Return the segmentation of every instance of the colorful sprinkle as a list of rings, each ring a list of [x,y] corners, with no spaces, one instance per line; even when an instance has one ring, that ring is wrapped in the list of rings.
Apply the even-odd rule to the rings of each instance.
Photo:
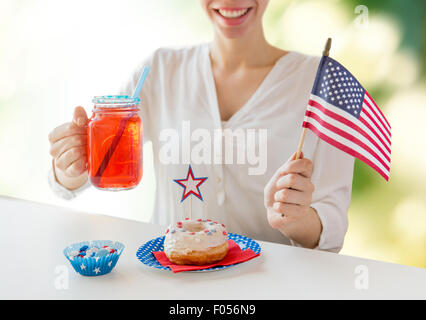
[[[101,249],[96,253],[96,257],[101,257],[106,256],[110,253],[107,249],[103,248]]]
[[[223,234],[223,235],[227,235],[227,233],[224,229]]]
[[[216,232],[216,229],[212,229],[209,231],[213,232]]]
[[[79,251],[75,251],[77,250],[73,251],[70,253],[71,254],[69,255],[74,257],[79,255]]]
[[[168,228],[165,233],[166,235],[169,231],[169,230]]]
[[[85,251],[89,248],[87,247],[89,246],[85,245],[80,248],[80,252]]]
[[[195,232],[189,232],[190,235],[195,235]]]
[[[208,232],[207,235],[212,235],[212,233],[210,232]]]
[[[207,233],[210,231],[207,229],[205,229],[204,232]]]
[[[201,222],[203,220],[201,219],[197,219],[198,222]]]

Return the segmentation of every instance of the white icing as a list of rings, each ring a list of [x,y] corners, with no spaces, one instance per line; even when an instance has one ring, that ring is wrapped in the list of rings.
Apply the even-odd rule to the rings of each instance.
[[[178,252],[189,253],[193,250],[198,251],[203,251],[209,248],[221,245],[227,241],[227,233],[225,227],[221,224],[210,221],[204,219],[203,221],[185,220],[180,223],[178,222],[169,226],[168,231],[165,236],[164,245],[164,251],[169,253],[174,252]]]

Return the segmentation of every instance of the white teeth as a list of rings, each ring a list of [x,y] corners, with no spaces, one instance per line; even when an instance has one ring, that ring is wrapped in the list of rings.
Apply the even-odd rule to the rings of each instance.
[[[244,15],[248,11],[248,7],[247,9],[235,10],[220,10],[219,8],[218,12],[223,16],[227,18],[237,18]]]

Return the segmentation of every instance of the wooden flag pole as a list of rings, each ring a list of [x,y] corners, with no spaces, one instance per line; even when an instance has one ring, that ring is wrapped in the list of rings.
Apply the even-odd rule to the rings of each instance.
[[[190,220],[192,220],[192,193],[190,196]]]
[[[307,129],[304,127],[299,141],[298,148],[296,154],[295,160],[299,159],[302,149]],[[323,52],[323,56],[327,57],[328,55],[329,57],[329,53],[331,46],[331,42],[332,42],[331,38],[328,38],[324,49]]]

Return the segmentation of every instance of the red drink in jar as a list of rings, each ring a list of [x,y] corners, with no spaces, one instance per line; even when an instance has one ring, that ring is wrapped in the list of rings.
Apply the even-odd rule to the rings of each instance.
[[[94,105],[93,113],[88,128],[88,163],[89,177],[92,184],[96,187],[105,190],[125,190],[135,188],[141,180],[143,172],[142,163],[142,123],[138,112],[139,98],[132,98],[128,96],[100,96],[93,99]]]

